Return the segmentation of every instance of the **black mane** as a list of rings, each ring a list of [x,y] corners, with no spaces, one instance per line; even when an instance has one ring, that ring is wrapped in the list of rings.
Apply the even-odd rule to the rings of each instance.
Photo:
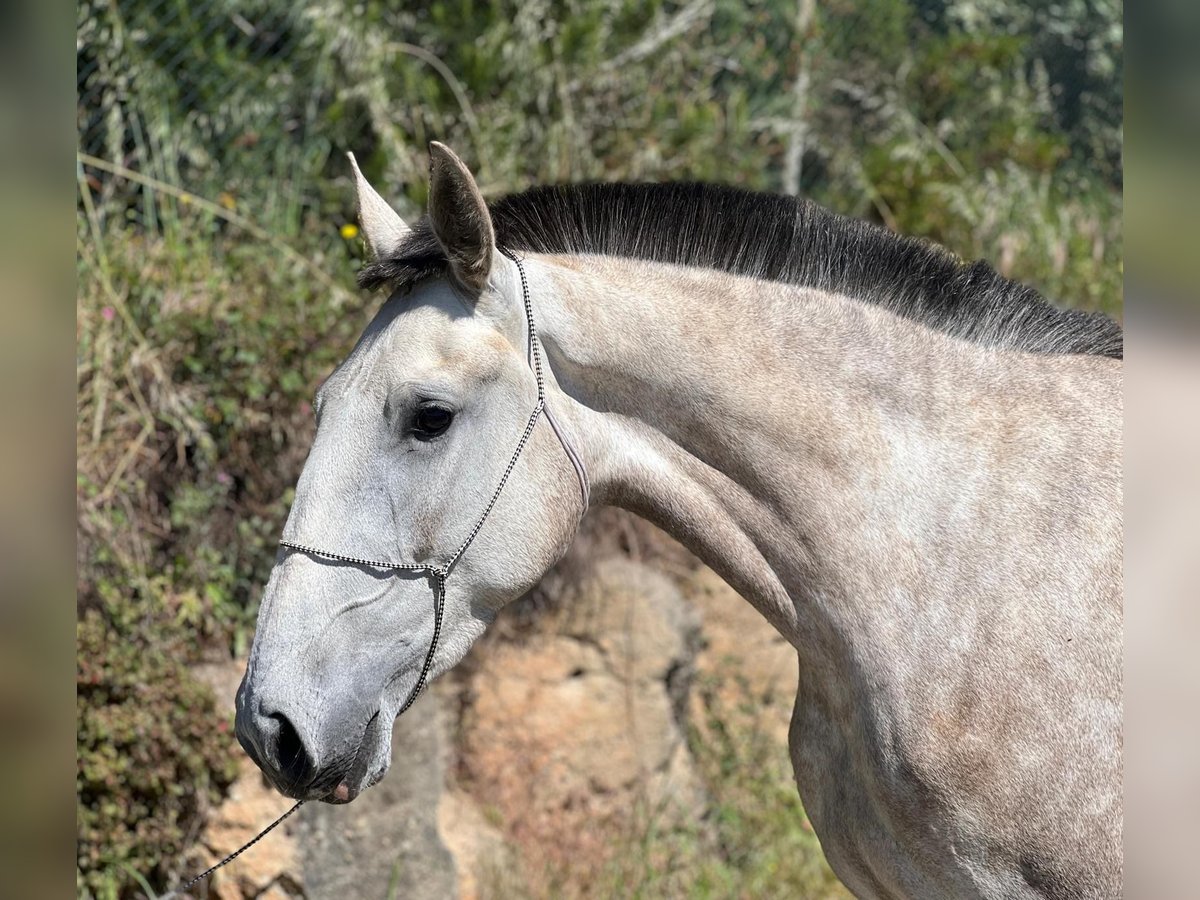
[[[1054,307],[1032,288],[1002,277],[984,262],[967,263],[935,243],[896,234],[867,222],[838,215],[810,201],[707,184],[677,183],[669,184],[594,184],[533,188],[489,205],[498,245],[514,252],[605,255],[707,268],[779,282],[814,287],[872,303],[946,333],[980,344],[1051,354],[1089,354],[1122,358],[1124,333],[1118,324],[1104,315]],[[391,254],[363,268],[358,280],[362,287],[401,287],[446,271],[446,257],[424,218]]]

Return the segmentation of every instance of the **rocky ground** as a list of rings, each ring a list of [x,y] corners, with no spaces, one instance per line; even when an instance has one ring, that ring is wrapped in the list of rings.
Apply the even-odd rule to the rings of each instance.
[[[685,829],[696,846],[704,847],[709,796],[689,746],[717,722],[721,730],[765,722],[772,758],[785,771],[787,726],[797,678],[795,654],[756,612],[711,572],[644,523],[607,514],[523,607],[509,611],[457,670],[430,690],[395,726],[392,768],[386,780],[348,806],[307,805],[275,833],[213,878],[209,895],[221,898],[462,898],[589,895],[586,884],[612,870],[614,853],[629,853],[629,835]],[[238,846],[288,807],[247,760],[225,803],[215,812],[201,840],[214,860]],[[222,702],[231,704],[243,664],[238,661],[202,671]]]

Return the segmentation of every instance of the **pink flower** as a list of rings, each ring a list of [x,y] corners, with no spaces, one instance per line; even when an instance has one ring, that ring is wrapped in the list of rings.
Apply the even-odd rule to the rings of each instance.
[[[218,471],[216,475],[216,479],[219,484],[227,486],[232,483],[232,478],[229,473],[222,471]]]
[[[104,306],[101,311],[102,316],[104,320],[110,322],[114,320],[115,316],[115,309],[111,306]]]

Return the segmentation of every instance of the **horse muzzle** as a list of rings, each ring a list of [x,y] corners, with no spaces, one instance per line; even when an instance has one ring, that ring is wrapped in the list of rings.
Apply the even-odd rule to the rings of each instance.
[[[306,709],[295,709],[278,693],[253,686],[245,678],[238,693],[235,732],[242,747],[280,793],[295,799],[348,803],[381,778],[386,766],[390,741],[386,740],[379,710],[366,711],[344,710],[319,722]]]

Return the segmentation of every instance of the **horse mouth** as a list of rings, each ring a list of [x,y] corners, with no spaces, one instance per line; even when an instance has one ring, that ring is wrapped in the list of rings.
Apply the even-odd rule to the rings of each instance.
[[[379,781],[386,770],[386,765],[368,773],[379,750],[381,717],[378,709],[365,726],[363,736],[350,767],[333,789],[319,798],[324,802],[337,805],[350,803],[365,790]]]

